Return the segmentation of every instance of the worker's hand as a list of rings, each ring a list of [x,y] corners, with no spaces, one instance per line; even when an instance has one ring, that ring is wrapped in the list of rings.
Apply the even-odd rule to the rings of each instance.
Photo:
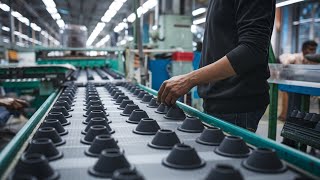
[[[176,100],[180,97],[188,93],[191,89],[191,88],[195,86],[192,82],[189,74],[184,74],[186,75],[175,76],[163,82],[158,93],[158,101],[165,104],[169,106],[175,104]]]
[[[25,107],[29,106],[28,102],[25,101],[20,99],[10,98],[1,98],[0,101],[0,106],[4,106],[9,109],[15,110],[19,110]]]

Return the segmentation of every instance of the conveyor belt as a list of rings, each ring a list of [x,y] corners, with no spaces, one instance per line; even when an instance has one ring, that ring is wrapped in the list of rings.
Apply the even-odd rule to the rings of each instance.
[[[163,150],[151,148],[147,144],[151,142],[155,135],[140,135],[132,132],[138,125],[126,122],[129,118],[121,115],[123,111],[118,109],[119,105],[115,105],[105,87],[96,87],[97,91],[102,102],[108,114],[108,120],[112,121],[109,125],[116,132],[110,136],[118,140],[118,146],[124,151],[124,155],[130,164],[135,167],[138,172],[146,179],[203,179],[208,176],[211,170],[219,164],[226,164],[220,167],[227,171],[227,165],[239,170],[244,179],[253,180],[271,179],[275,180],[294,179],[300,175],[290,168],[284,172],[276,173],[258,173],[243,167],[242,165],[247,158],[232,158],[219,155],[215,150],[218,146],[210,146],[197,143],[196,140],[202,133],[189,133],[177,130],[182,123],[182,120],[171,120],[164,118],[163,114],[155,113],[156,108],[150,108],[135,97],[125,87],[118,87],[126,96],[147,113],[149,117],[155,119],[161,128],[175,131],[180,141],[195,148],[196,152],[205,163],[204,166],[194,169],[183,170],[171,168],[163,165],[162,161],[170,154],[171,149]],[[67,142],[56,148],[63,153],[63,157],[54,161],[50,161],[50,165],[59,175],[61,179],[95,179],[96,177],[88,173],[88,170],[96,164],[98,158],[86,156],[84,152],[91,146],[80,143],[85,136],[81,133],[87,126],[82,122],[86,120],[84,116],[85,110],[84,102],[86,89],[83,87],[79,87],[76,92],[76,98],[73,106],[70,107],[74,110],[69,112],[71,117],[67,119],[71,124],[64,127],[69,133],[60,137]],[[188,159],[184,155],[183,158]]]

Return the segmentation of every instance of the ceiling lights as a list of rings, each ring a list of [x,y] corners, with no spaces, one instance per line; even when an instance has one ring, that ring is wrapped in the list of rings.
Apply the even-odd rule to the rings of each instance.
[[[7,5],[0,2],[0,9],[2,9],[2,10],[7,12],[10,11],[10,7]]]
[[[197,10],[192,11],[192,15],[195,16],[205,13],[207,9],[205,8],[198,8],[200,9],[195,9]]]
[[[287,1],[280,2],[276,4],[277,9],[279,7],[281,7],[292,4],[303,1],[305,0],[285,0]]]
[[[62,29],[65,27],[65,23],[61,18],[60,14],[59,14],[57,9],[56,6],[55,2],[52,0],[42,0],[46,7],[46,9],[53,19],[56,20],[57,25]]]
[[[105,13],[103,17],[101,17],[101,22],[98,23],[95,28],[90,35],[86,43],[86,46],[91,46],[94,41],[96,38],[98,36],[105,26],[105,23],[107,23],[111,21],[111,20],[117,13],[121,8],[123,5],[127,0],[114,0],[111,4],[108,9]]]
[[[110,35],[107,35],[99,41],[95,46],[97,47],[101,47],[103,45],[107,42],[109,41],[110,37]]]

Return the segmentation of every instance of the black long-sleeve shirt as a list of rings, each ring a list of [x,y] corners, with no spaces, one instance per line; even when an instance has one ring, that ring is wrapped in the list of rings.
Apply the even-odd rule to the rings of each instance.
[[[201,62],[200,67],[213,63],[226,55],[237,75],[220,81],[199,86],[198,89],[199,94],[204,100],[204,109],[209,112],[216,113],[230,113],[251,112],[265,108],[269,103],[269,87],[267,81],[270,75],[268,67],[268,51],[274,22],[275,6],[275,0],[211,0],[207,11],[206,28],[204,37]]]

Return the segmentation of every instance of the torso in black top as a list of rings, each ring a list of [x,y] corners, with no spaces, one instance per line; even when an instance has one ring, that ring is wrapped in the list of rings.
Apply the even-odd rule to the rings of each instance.
[[[202,56],[200,67],[205,66],[214,62],[226,55],[237,75],[217,82],[199,86],[198,90],[200,97],[204,98],[204,109],[209,112],[220,113],[228,113],[251,112],[265,108],[269,103],[269,88],[267,80],[270,76],[268,66],[268,52],[273,26],[275,10],[275,0],[211,0],[208,8],[205,34],[203,43]]]

